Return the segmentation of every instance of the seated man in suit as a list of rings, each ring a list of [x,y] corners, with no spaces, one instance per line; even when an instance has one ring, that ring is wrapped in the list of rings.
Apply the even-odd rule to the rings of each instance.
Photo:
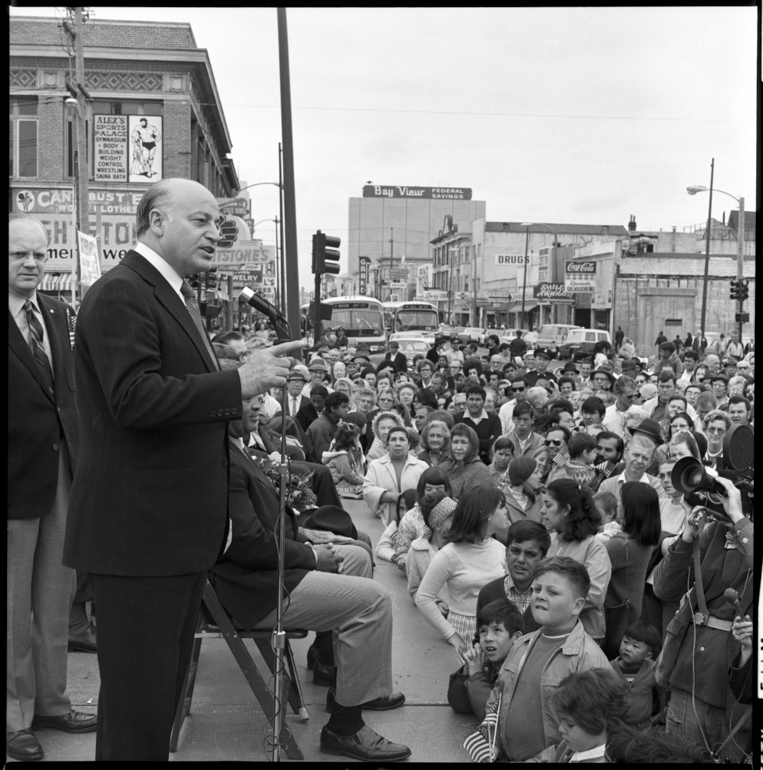
[[[406,746],[389,742],[363,723],[362,709],[385,710],[401,707],[406,696],[392,692],[391,656],[392,608],[389,592],[371,578],[371,560],[363,548],[340,545],[311,545],[301,542],[294,513],[287,508],[284,582],[290,599],[282,620],[286,629],[304,628],[321,632],[335,632],[336,691],[330,690],[326,704],[332,715],[321,733],[320,748],[325,753],[376,762],[402,760],[412,753]],[[229,510],[230,530],[226,550],[209,575],[226,610],[245,628],[271,629],[275,624],[278,589],[278,555],[275,528],[280,506],[274,487],[245,453],[235,432],[242,432],[241,422],[231,423]],[[244,414],[251,414],[251,399],[244,401]]]

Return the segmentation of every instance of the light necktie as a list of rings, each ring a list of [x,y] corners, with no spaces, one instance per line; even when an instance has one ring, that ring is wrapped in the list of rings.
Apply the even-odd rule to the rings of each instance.
[[[295,417],[298,411],[298,402],[296,398],[292,396],[291,403],[292,401],[291,408],[291,417]]]
[[[194,290],[187,280],[183,280],[180,289],[185,301],[186,306],[198,331],[201,336],[210,355],[214,363],[216,369],[219,369],[218,362],[210,343],[202,322],[200,311]]]
[[[50,362],[43,345],[43,327],[35,312],[34,306],[29,299],[23,304],[27,321],[31,336],[31,342],[30,346],[36,360],[41,367],[46,384],[51,393],[53,393],[53,374]]]

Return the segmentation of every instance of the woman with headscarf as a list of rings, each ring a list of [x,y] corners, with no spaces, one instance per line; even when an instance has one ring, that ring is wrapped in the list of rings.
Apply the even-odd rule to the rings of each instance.
[[[541,484],[538,469],[538,463],[534,458],[524,455],[512,459],[508,466],[508,470],[499,483],[499,488],[505,492],[508,517],[511,523],[527,519],[540,523],[542,518],[543,504],[540,489]]]
[[[467,425],[460,423],[453,426],[451,434],[449,458],[443,461],[442,467],[448,474],[453,492],[453,497],[458,499],[469,489],[479,486],[497,487],[497,485],[485,464],[479,458],[479,440],[474,429]]]

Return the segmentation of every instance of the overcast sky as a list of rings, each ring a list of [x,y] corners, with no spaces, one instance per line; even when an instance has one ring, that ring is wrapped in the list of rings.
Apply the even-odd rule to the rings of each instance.
[[[474,199],[487,201],[487,220],[626,225],[632,213],[640,229],[682,229],[707,219],[708,194],[688,196],[688,184],[710,184],[710,162],[715,157],[715,187],[745,198],[747,210],[756,208],[756,9],[750,6],[689,8],[288,9],[288,18],[301,285],[310,285],[310,235],[318,229],[341,237],[346,255],[349,198],[361,196],[363,184],[471,187]],[[94,18],[190,22],[198,47],[207,48],[231,136],[239,178],[247,182],[278,181],[277,148],[281,133],[276,9],[96,7]],[[271,218],[278,212],[277,188],[265,186],[251,190],[254,220]],[[738,204],[721,194],[714,196],[713,214],[719,219]],[[11,9],[13,15],[54,15],[53,7]],[[266,223],[255,234],[269,243],[273,225]]]

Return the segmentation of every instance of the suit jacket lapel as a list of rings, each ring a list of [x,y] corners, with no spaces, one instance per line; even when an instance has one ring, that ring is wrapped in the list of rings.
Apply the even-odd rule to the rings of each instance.
[[[54,395],[49,392],[47,385],[41,371],[41,367],[37,362],[29,346],[23,336],[9,310],[8,312],[9,324],[9,347],[19,358],[39,384],[48,398],[55,402]],[[51,348],[53,347],[51,339]]]
[[[131,249],[120,263],[132,269],[153,286],[157,299],[181,326],[202,356],[206,366],[210,372],[214,372],[218,369],[211,360],[209,352],[204,344],[188,311],[181,299],[164,278],[143,256]]]

